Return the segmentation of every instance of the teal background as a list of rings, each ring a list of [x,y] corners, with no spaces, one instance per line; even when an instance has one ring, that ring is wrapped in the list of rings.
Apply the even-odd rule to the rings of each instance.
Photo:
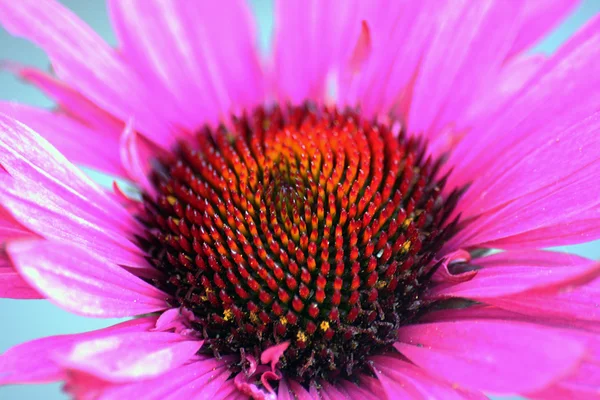
[[[68,313],[44,301],[21,301],[0,299],[0,353],[19,343],[37,338],[53,335],[88,331],[114,324],[117,320],[102,320],[79,317]],[[593,15],[600,12],[600,0],[585,0],[572,16],[535,48],[537,52],[551,53]],[[45,69],[49,66],[48,59],[43,52],[24,40],[13,38],[0,28],[0,60],[13,60]],[[100,0],[61,0],[65,5],[71,9],[90,25],[111,44],[115,45],[116,41],[109,22],[104,1]],[[52,102],[34,88],[24,84],[5,72],[0,72],[0,99],[14,100],[43,107],[52,107]],[[45,385],[11,386],[0,387],[0,399],[36,399],[55,400],[68,398],[61,392],[61,384],[47,384]],[[250,2],[258,18],[260,34],[260,44],[263,51],[267,48],[273,25],[272,10],[272,0],[255,0]],[[598,241],[577,246],[570,246],[568,250],[596,259],[600,259],[600,245]]]

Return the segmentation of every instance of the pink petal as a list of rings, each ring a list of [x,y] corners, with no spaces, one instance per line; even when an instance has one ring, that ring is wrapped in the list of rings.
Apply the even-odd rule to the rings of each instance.
[[[119,145],[118,138],[102,132],[92,130],[67,116],[21,104],[6,102],[0,102],[0,112],[18,120],[37,132],[54,146],[70,161],[117,177],[126,178],[127,176],[121,165],[119,157]]]
[[[0,356],[0,384],[31,383],[40,383],[56,381],[64,378],[64,372],[55,362],[54,356],[58,352],[67,350],[78,342],[120,333],[131,332],[143,332],[155,325],[156,317],[147,317],[132,320],[101,330],[79,334],[56,336],[39,339],[15,346]]]
[[[127,66],[117,52],[104,42],[101,38],[70,11],[54,0],[25,0],[17,2],[9,0],[1,0],[0,5],[0,22],[11,34],[29,39],[47,52],[57,75],[64,81],[102,108],[124,121],[132,117],[136,119],[144,133],[152,140],[168,148],[174,139],[163,113],[168,107],[169,101],[162,98],[155,98],[135,72]]]
[[[151,169],[149,158],[142,158],[140,152],[140,140],[137,136],[135,131],[133,128],[133,121],[130,120],[127,124],[120,138],[120,153],[121,161],[127,172],[128,176],[132,178],[135,183],[147,194],[153,197],[156,195],[154,188],[151,183],[148,176]]]
[[[509,57],[530,47],[547,33],[557,26],[581,1],[579,0],[548,0],[541,2],[536,0],[526,1],[523,15],[520,19],[520,28],[513,43],[508,57]]]
[[[374,371],[381,382],[387,394],[389,399],[400,398],[435,399],[454,399],[458,400],[463,399],[487,399],[486,395],[466,391],[458,388],[458,386],[445,382],[427,374],[423,369],[391,355],[385,356],[376,356],[371,358],[373,365]]]
[[[279,386],[277,396],[277,400],[318,400],[313,398],[308,391],[297,382],[293,380],[289,379],[283,379],[279,381]]]
[[[29,285],[18,273],[13,267],[4,251],[0,251],[0,298],[23,299],[40,299],[44,297]]]
[[[456,1],[443,3],[434,26],[439,27],[430,38],[431,44],[424,56],[418,74],[408,120],[411,132],[423,132],[430,136],[448,124],[461,120],[461,113],[466,111],[471,103],[478,100],[475,96],[479,89],[495,78],[510,49],[511,42],[519,28],[523,2],[492,1],[488,2]]]
[[[541,136],[532,136],[517,149],[508,150],[502,157],[504,167],[502,172],[495,170],[478,177],[472,187],[475,192],[470,192],[462,199],[460,204],[466,220],[472,219],[471,225],[459,233],[447,247],[451,248],[461,243],[460,247],[479,245],[487,247],[495,247],[497,240],[506,240],[512,236],[549,226],[558,226],[564,221],[580,218],[581,214],[593,214],[600,215],[600,201],[591,187],[598,181],[600,168],[600,141],[596,140],[595,134],[600,128],[600,111],[591,117],[568,129],[556,134],[551,138]],[[481,186],[483,181],[492,183],[485,187]],[[600,230],[593,233],[595,237],[600,236]],[[553,245],[563,244],[559,242]]]
[[[524,293],[498,298],[486,299],[485,302],[507,310],[514,311],[523,314],[548,318],[565,318],[569,320],[575,319],[593,321],[600,321],[600,277],[593,281],[581,286],[567,287],[562,290],[555,293]]]
[[[110,222],[115,226],[124,227],[130,226],[133,219],[119,204],[114,201],[93,182],[74,166],[58,151],[36,133],[24,125],[7,116],[0,114],[0,163],[5,170],[16,179],[43,183],[47,188],[59,193],[74,206],[86,208],[87,212],[96,215],[98,220]]]
[[[511,321],[463,320],[464,321],[441,322],[407,326],[399,330],[399,341],[393,346],[400,352],[418,366],[426,370],[429,374],[471,390],[498,393],[521,393],[534,391],[545,387],[575,370],[585,353],[585,346],[578,341],[539,326]]]
[[[34,234],[17,221],[8,211],[1,207],[0,208],[0,243],[3,243],[9,240],[32,236],[34,236]]]
[[[502,110],[470,131],[452,153],[448,162],[454,169],[447,184],[451,187],[473,182],[456,211],[462,214],[465,221],[473,221],[478,230],[465,229],[449,245],[450,250],[458,246],[487,244],[493,247],[498,240],[504,243],[510,238],[531,231],[548,232],[545,228],[559,226],[580,218],[581,213],[598,215],[598,199],[590,189],[597,182],[598,158],[596,135],[600,122],[597,106],[599,102],[600,70],[597,62],[600,37],[600,18],[595,18],[547,61],[527,86],[514,95]],[[565,242],[572,242],[575,236],[566,236]],[[598,237],[600,232],[596,231],[588,234]],[[472,171],[479,171],[474,180]],[[566,101],[570,107],[563,107]]]
[[[201,123],[214,122],[235,109],[258,105],[264,98],[261,72],[256,52],[251,16],[244,2],[235,0],[222,1],[217,4],[209,2],[173,2],[154,0],[109,1],[111,15],[125,58],[151,82],[158,95],[172,93],[173,101],[177,108],[178,123],[183,124],[189,129],[196,129]]]
[[[113,137],[117,137],[122,129],[123,122],[117,119],[91,102],[77,91],[55,77],[47,73],[34,69],[11,63],[7,65],[7,69],[18,75],[21,78],[34,85],[55,101],[61,107],[59,108],[75,119],[81,121],[94,130]]]
[[[262,364],[271,364],[272,369],[274,369],[279,360],[285,351],[286,351],[291,342],[287,341],[277,345],[269,347],[261,353],[260,359]]]
[[[532,251],[510,251],[472,260],[470,264],[479,267],[476,274],[471,280],[455,283],[446,283],[433,288],[427,296],[436,299],[454,297],[459,297],[479,300],[535,291],[553,292],[570,285],[576,285],[587,282],[600,274],[600,263],[571,254],[546,251],[530,250]]]
[[[175,333],[159,332],[135,332],[109,335],[85,341],[79,341],[67,351],[57,354],[58,363],[64,368],[77,371],[81,371],[107,381],[116,382],[128,382],[142,380],[156,377],[179,367],[192,358],[203,344]]]
[[[182,366],[173,369],[155,378],[118,383],[106,381],[94,376],[77,371],[70,371],[66,387],[68,392],[79,399],[116,400],[135,397],[143,392],[145,400],[165,400],[202,398],[218,400],[231,398],[226,396],[235,394],[235,388],[232,381],[227,379],[231,374],[228,368],[231,361],[227,359],[217,360],[211,357],[196,359]]]
[[[25,126],[0,114],[0,164],[9,174],[0,174],[0,203],[22,225],[44,237],[74,242],[95,250],[119,263],[133,267],[148,268],[147,263],[138,247],[130,241],[131,233],[139,229],[139,223],[117,202],[68,161],[47,142]]]
[[[65,243],[42,240],[28,240],[8,243],[7,251],[13,264],[23,278],[32,286],[62,308],[83,315],[101,317],[121,317],[138,315],[166,309],[168,296],[125,270],[88,251]]]
[[[319,102],[324,100],[326,89],[326,81],[328,73],[338,70],[349,61],[356,44],[359,40],[362,26],[361,20],[367,16],[363,9],[370,3],[348,2],[289,1],[283,0],[276,3],[274,47],[272,84],[279,100],[285,102],[299,103],[308,99]]]

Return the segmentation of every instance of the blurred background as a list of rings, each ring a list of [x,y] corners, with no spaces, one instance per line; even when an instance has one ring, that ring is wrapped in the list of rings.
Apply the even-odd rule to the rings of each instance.
[[[44,301],[21,301],[0,299],[0,353],[17,344],[29,340],[51,335],[81,332],[97,329],[114,324],[120,320],[102,320],[79,317],[68,313]],[[600,0],[584,0],[576,11],[550,35],[535,47],[534,52],[551,53],[589,19],[600,11]],[[43,52],[26,41],[12,37],[0,27],[0,60],[10,60],[44,69],[49,68],[49,61]],[[76,13],[112,45],[116,45],[116,40],[111,28],[104,0],[61,0],[65,5]],[[7,72],[0,72],[0,99],[17,101],[43,107],[52,107],[52,102],[33,87],[20,82]],[[43,385],[15,386],[0,387],[0,399],[7,400],[17,399],[21,400],[36,399],[53,400],[68,399],[61,391],[61,384],[47,384]],[[258,20],[260,47],[265,52],[268,48],[273,27],[273,0],[248,0]],[[561,249],[600,260],[600,241]]]

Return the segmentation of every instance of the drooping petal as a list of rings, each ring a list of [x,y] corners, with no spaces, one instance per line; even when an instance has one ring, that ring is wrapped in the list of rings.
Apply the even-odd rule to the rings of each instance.
[[[83,315],[101,317],[119,317],[132,316],[167,309],[167,295],[116,265],[97,255],[78,247],[62,242],[56,242],[41,239],[37,240],[22,240],[9,243],[7,251],[13,264],[23,278],[33,287],[53,302],[65,309]]]
[[[68,392],[81,398],[93,398],[99,400],[117,400],[139,396],[140,393],[144,393],[144,399],[153,400],[202,399],[227,400],[236,393],[233,381],[228,379],[231,374],[228,367],[231,361],[227,358],[219,360],[211,357],[205,357],[193,360],[187,364],[171,370],[155,378],[116,384],[80,373],[72,374],[67,381],[67,388]]]
[[[472,390],[478,390],[501,394],[530,392],[541,389],[575,370],[585,355],[585,345],[570,337],[551,332],[539,326],[511,321],[463,320],[459,321],[439,322],[407,326],[399,330],[399,341],[393,346],[410,360],[429,374]]]
[[[79,170],[72,165],[67,159],[44,139],[35,132],[26,126],[5,115],[0,115],[0,163],[5,170],[17,180],[28,180],[44,184],[47,188],[59,193],[74,206],[78,206],[86,209],[88,213],[96,216],[98,221],[108,221],[119,227],[129,223],[134,219],[125,210]]]
[[[66,352],[56,353],[57,362],[64,368],[86,373],[110,382],[126,382],[143,380],[153,378],[179,367],[191,359],[200,348],[203,343],[175,333],[161,332],[134,332],[109,335],[84,341],[79,341]]]
[[[487,397],[481,393],[468,392],[451,383],[445,382],[427,374],[424,370],[396,357],[392,355],[383,355],[370,358],[373,363],[374,371],[381,382],[387,394],[389,399],[400,398],[431,399],[453,399],[457,400],[466,399],[487,399]]]
[[[534,250],[526,251],[508,251],[472,260],[470,264],[477,266],[477,272],[471,279],[456,283],[445,283],[433,288],[427,296],[434,299],[454,297],[459,297],[477,300],[484,300],[488,298],[501,297],[522,293],[541,292],[550,292],[554,293],[562,288],[587,282],[600,275],[600,263],[571,254],[555,252]]]
[[[176,122],[190,129],[196,129],[203,123],[216,121],[230,112],[261,103],[264,98],[261,71],[259,66],[249,12],[242,1],[232,0],[217,3],[209,2],[173,2],[161,0],[109,1],[111,15],[124,57],[146,78],[152,80],[158,93],[172,93],[178,108],[184,116]]]
[[[598,393],[598,385],[600,373],[600,324],[596,321],[587,321],[558,318],[548,315],[542,315],[532,316],[504,310],[491,306],[478,305],[463,309],[449,309],[432,312],[423,317],[423,322],[428,322],[478,320],[486,319],[494,321],[503,321],[508,322],[512,321],[538,324],[550,333],[558,333],[579,341],[586,349],[584,356],[580,364],[570,373],[558,380],[552,385],[536,392],[523,394],[528,398],[539,399],[556,399],[575,398],[579,399],[596,398]]]
[[[41,236],[57,240],[66,240],[94,250],[117,263],[139,268],[149,268],[140,250],[130,239],[132,232],[139,228],[139,224],[128,211],[67,160],[45,140],[24,125],[5,116],[0,116],[0,164],[9,174],[0,174],[0,204],[22,225]]]
[[[0,21],[7,31],[15,35],[29,39],[47,52],[57,75],[64,81],[98,105],[123,121],[133,117],[139,121],[140,128],[149,139],[167,148],[173,143],[174,136],[165,115],[169,110],[169,102],[162,98],[155,97],[135,72],[125,63],[121,57],[90,28],[70,11],[54,0],[25,0],[17,2],[2,0],[0,4]]]
[[[146,317],[128,321],[114,326],[96,331],[78,334],[48,337],[28,342],[15,346],[0,356],[0,384],[31,383],[39,383],[50,382],[64,379],[65,375],[63,369],[56,363],[55,356],[57,352],[66,351],[78,342],[120,333],[133,332],[143,332],[154,326],[156,317]]]
[[[119,142],[117,136],[113,136],[106,132],[95,131],[74,120],[66,115],[11,102],[0,102],[0,112],[18,120],[34,130],[47,140],[70,161],[117,177],[128,178],[119,160]]]

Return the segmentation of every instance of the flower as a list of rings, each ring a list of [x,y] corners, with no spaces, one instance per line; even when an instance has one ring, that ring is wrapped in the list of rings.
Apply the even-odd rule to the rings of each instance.
[[[153,0],[109,1],[120,50],[113,49],[68,10],[51,0],[0,1],[0,20],[10,33],[28,38],[49,53],[55,75],[17,65],[5,65],[55,99],[59,110],[52,112],[6,102],[0,105],[0,204],[2,241],[0,295],[16,299],[45,298],[71,312],[94,317],[135,317],[100,331],[40,339],[14,347],[0,357],[0,384],[65,381],[65,390],[80,399],[255,398],[484,398],[483,393],[515,393],[534,398],[590,398],[599,396],[600,352],[599,320],[600,262],[542,248],[599,239],[600,115],[600,19],[595,18],[551,57],[532,56],[524,52],[570,11],[572,1],[470,1],[278,3],[273,59],[263,61],[255,50],[249,14],[240,1],[204,2]],[[133,183],[138,195],[129,193],[120,182],[108,189],[97,186],[75,163]]]

